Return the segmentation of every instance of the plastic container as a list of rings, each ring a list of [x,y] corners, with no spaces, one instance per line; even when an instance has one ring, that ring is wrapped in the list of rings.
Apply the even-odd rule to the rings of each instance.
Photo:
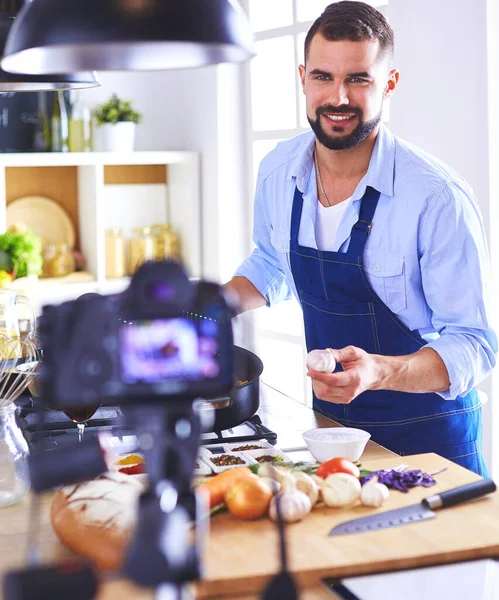
[[[279,450],[272,447],[259,450],[246,451],[242,453],[244,454],[258,463],[263,464],[267,462],[272,462],[277,466],[279,462],[286,463],[294,462],[290,457]],[[264,456],[269,456],[273,457],[273,461],[263,460],[259,459]]]
[[[208,458],[203,458],[204,461],[208,463],[211,469],[216,473],[220,473],[229,469],[237,467],[247,466],[251,464],[255,464],[256,462],[252,457],[248,456],[244,453],[240,452],[231,453],[213,454]],[[228,465],[220,466],[214,463],[212,460],[225,455],[230,456],[236,456],[240,458],[242,462],[239,464]]]
[[[322,462],[335,457],[342,457],[347,458],[352,461],[356,461],[360,458],[371,435],[367,432],[356,428],[338,427],[332,428],[318,428],[309,430],[303,433],[303,438],[307,444],[311,453],[317,461]]]

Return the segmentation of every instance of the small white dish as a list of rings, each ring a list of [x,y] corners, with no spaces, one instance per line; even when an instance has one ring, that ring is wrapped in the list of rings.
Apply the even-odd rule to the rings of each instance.
[[[247,466],[256,462],[252,457],[248,456],[241,452],[235,452],[233,453],[229,453],[213,454],[209,457],[202,458],[202,460],[208,463],[211,469],[216,473],[220,473],[226,470],[237,467]],[[218,465],[215,461],[223,456],[233,457],[235,456],[239,458],[241,462],[236,464],[224,465]]]
[[[275,448],[266,440],[262,439],[262,440],[251,441],[245,442],[237,442],[227,443],[223,444],[224,452],[248,452],[254,450],[259,450],[269,448]],[[250,446],[252,448],[245,449]],[[254,446],[259,446],[255,449]]]
[[[245,451],[244,454],[248,456],[258,463],[263,464],[267,462],[274,462],[274,464],[279,464],[279,462],[286,463],[293,462],[291,458],[287,455],[280,451],[272,447],[258,450]],[[258,459],[264,456],[269,456],[273,457],[273,461],[263,460]]]
[[[307,444],[311,453],[318,462],[323,462],[332,458],[341,457],[354,461],[360,458],[371,435],[362,429],[343,427],[334,427],[332,428],[318,428],[309,430],[303,433],[303,438]]]
[[[212,452],[207,448],[204,446],[200,446],[198,450],[198,456],[205,458],[211,456]]]
[[[204,458],[200,455],[199,454],[196,460],[194,471],[194,475],[211,475],[213,471],[212,470],[211,466],[206,462],[206,458]]]

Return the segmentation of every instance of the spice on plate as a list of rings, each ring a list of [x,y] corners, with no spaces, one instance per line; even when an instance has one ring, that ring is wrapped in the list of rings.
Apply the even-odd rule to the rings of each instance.
[[[130,466],[126,466],[119,469],[119,472],[122,473],[130,475],[136,475],[145,473],[145,468],[143,463],[139,463],[141,464],[137,464]]]
[[[256,450],[263,449],[264,447],[260,445],[254,444],[249,444],[245,445],[236,447],[231,450],[232,452],[241,451]]]
[[[282,458],[279,456],[267,455],[263,455],[255,458],[258,463],[275,462],[283,462]]]
[[[117,461],[117,464],[122,465],[127,465],[142,464],[144,463],[144,459],[139,455],[135,454],[131,454],[122,458]]]
[[[235,455],[226,454],[222,454],[218,456],[214,456],[210,457],[210,461],[214,463],[217,466],[221,466],[242,465],[246,462],[239,457]]]

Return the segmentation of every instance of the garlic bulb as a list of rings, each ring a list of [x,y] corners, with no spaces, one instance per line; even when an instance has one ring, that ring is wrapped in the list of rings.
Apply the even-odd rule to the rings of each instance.
[[[345,473],[338,472],[330,475],[325,479],[325,484],[322,490],[323,500],[326,505],[332,507],[345,507],[354,504],[361,494],[361,485],[358,479],[352,475]]]
[[[296,489],[296,482],[289,469],[282,467],[276,467],[273,465],[268,463],[264,463],[259,466],[257,473],[260,477],[272,479],[278,484],[279,491],[284,492],[291,491]]]
[[[280,492],[281,488],[281,484],[275,479],[271,477],[261,477],[261,478],[271,489],[274,495]]]
[[[296,481],[296,489],[304,492],[310,499],[312,507],[316,504],[319,498],[319,488],[317,484],[308,474],[299,471],[291,473]]]
[[[336,366],[336,362],[333,355],[332,350],[328,348],[324,350],[313,350],[308,353],[307,358],[307,366],[311,369],[316,371],[325,372],[333,372]]]
[[[389,498],[390,492],[386,485],[379,483],[375,477],[370,480],[362,487],[360,499],[363,505],[371,507],[379,507]]]
[[[286,523],[293,523],[301,520],[311,511],[312,507],[310,499],[305,493],[297,490],[282,493],[278,496],[280,512],[282,520]],[[277,496],[274,496],[271,501],[269,511],[270,520],[277,521],[277,511],[276,506]]]

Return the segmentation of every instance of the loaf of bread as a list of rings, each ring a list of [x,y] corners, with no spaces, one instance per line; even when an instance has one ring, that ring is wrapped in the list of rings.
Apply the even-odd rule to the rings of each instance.
[[[97,568],[108,571],[117,571],[122,563],[126,549],[135,529],[138,499],[146,484],[140,476],[125,475],[118,472],[110,472],[88,482],[61,488],[55,495],[51,508],[51,522],[56,533],[64,545],[71,550],[88,558]]]

